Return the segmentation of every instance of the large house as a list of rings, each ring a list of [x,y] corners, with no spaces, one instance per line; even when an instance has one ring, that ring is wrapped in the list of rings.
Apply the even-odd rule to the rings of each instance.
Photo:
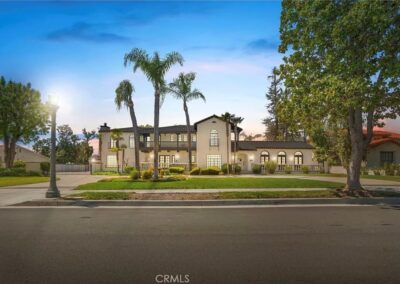
[[[15,153],[15,157],[14,161],[17,160],[21,160],[25,162],[27,171],[33,171],[40,172],[40,163],[43,162],[49,162],[49,158],[42,155],[19,145],[16,145]],[[5,161],[4,145],[0,145],[0,167],[4,167],[5,165],[4,161]]]
[[[188,143],[192,143],[192,164],[201,167],[220,167],[229,159],[232,164],[234,160],[234,127],[231,123],[226,134],[226,124],[218,115],[212,115],[195,123],[190,129],[192,135],[192,141],[188,141],[186,125],[167,126],[159,128],[160,135],[159,168],[167,168],[171,165],[181,165],[187,168],[188,162]],[[313,160],[313,147],[304,141],[238,141],[237,145],[236,160],[244,172],[251,172],[253,164],[263,164],[268,160],[276,161],[278,165],[278,171],[283,171],[285,165],[292,165],[293,171],[300,171],[301,165],[308,165],[311,171],[320,169],[318,162]],[[111,140],[111,128],[105,123],[99,129],[100,137],[100,170],[115,170],[117,166],[117,153],[112,150],[116,145],[116,141]],[[152,167],[154,155],[153,150],[154,141],[153,128],[147,128],[139,127],[140,141],[140,163],[142,168]],[[119,128],[123,134],[123,140],[119,143],[127,145],[123,155],[119,153],[120,164],[124,155],[124,165],[134,166],[134,142],[133,129],[129,128]],[[239,133],[243,130],[238,128]]]
[[[366,158],[366,164],[368,168],[373,168],[382,167],[386,163],[393,163],[400,164],[400,134],[395,133],[386,131],[379,129],[374,129],[373,133],[373,137],[370,143]]]

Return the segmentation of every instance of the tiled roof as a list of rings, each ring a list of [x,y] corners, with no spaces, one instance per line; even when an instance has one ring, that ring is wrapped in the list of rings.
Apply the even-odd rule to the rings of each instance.
[[[171,126],[159,127],[159,130],[160,134],[163,133],[186,133],[187,131],[186,125],[173,125],[175,126]],[[154,128],[152,127],[146,128],[148,127],[139,127],[139,134],[150,134],[154,132]],[[129,127],[125,128],[117,128],[117,129],[122,131],[123,132],[133,132],[133,128],[132,127]],[[190,128],[191,132],[194,133],[195,133],[195,131],[193,125],[191,125]]]
[[[374,128],[373,132],[373,136],[371,141],[369,145],[369,147],[373,148],[386,143],[393,143],[399,145],[400,145],[400,134],[383,130]],[[365,135],[366,134],[366,130],[364,129],[363,131]]]
[[[301,141],[238,141],[238,150],[246,150],[267,149],[313,149],[313,147],[309,144],[305,142]],[[232,146],[233,148],[233,143]]]

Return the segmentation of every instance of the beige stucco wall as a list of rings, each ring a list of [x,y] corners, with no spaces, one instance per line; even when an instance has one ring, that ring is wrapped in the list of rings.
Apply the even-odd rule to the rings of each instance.
[[[370,168],[381,167],[380,162],[380,152],[385,151],[394,152],[394,162],[396,163],[400,163],[400,146],[394,143],[389,142],[384,144],[383,144],[373,148],[369,149],[367,153],[367,167]]]
[[[221,155],[222,164],[227,163],[227,144],[226,127],[225,122],[217,118],[211,118],[209,119],[197,124],[197,165],[200,167],[207,167],[207,155]],[[219,142],[219,147],[209,145],[210,133],[213,129],[218,132]],[[230,152],[231,145],[230,141],[229,141],[228,150]],[[229,128],[229,140],[230,140],[231,135],[231,131]]]
[[[25,162],[26,164],[26,170],[29,171],[35,171],[39,172],[40,170],[40,163],[43,162],[49,162],[49,158],[42,155],[31,150],[17,145],[16,150],[15,160],[21,160]],[[4,167],[4,146],[0,144],[0,165]]]

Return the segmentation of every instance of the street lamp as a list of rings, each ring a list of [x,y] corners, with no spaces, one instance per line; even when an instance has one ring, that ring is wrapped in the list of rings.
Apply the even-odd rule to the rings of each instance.
[[[51,114],[51,140],[50,163],[50,182],[49,187],[46,193],[46,198],[56,198],[60,197],[60,193],[57,187],[56,180],[56,148],[55,150],[56,144],[56,113],[58,109],[58,106],[55,97],[50,97],[49,103]]]

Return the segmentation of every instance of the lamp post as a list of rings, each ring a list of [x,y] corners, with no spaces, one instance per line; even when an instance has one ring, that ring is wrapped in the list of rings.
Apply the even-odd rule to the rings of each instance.
[[[56,144],[56,113],[58,109],[58,107],[54,102],[50,100],[51,120],[51,142],[50,163],[50,182],[49,187],[46,193],[46,198],[56,198],[60,197],[60,193],[57,187],[56,180],[56,148],[55,150]]]

